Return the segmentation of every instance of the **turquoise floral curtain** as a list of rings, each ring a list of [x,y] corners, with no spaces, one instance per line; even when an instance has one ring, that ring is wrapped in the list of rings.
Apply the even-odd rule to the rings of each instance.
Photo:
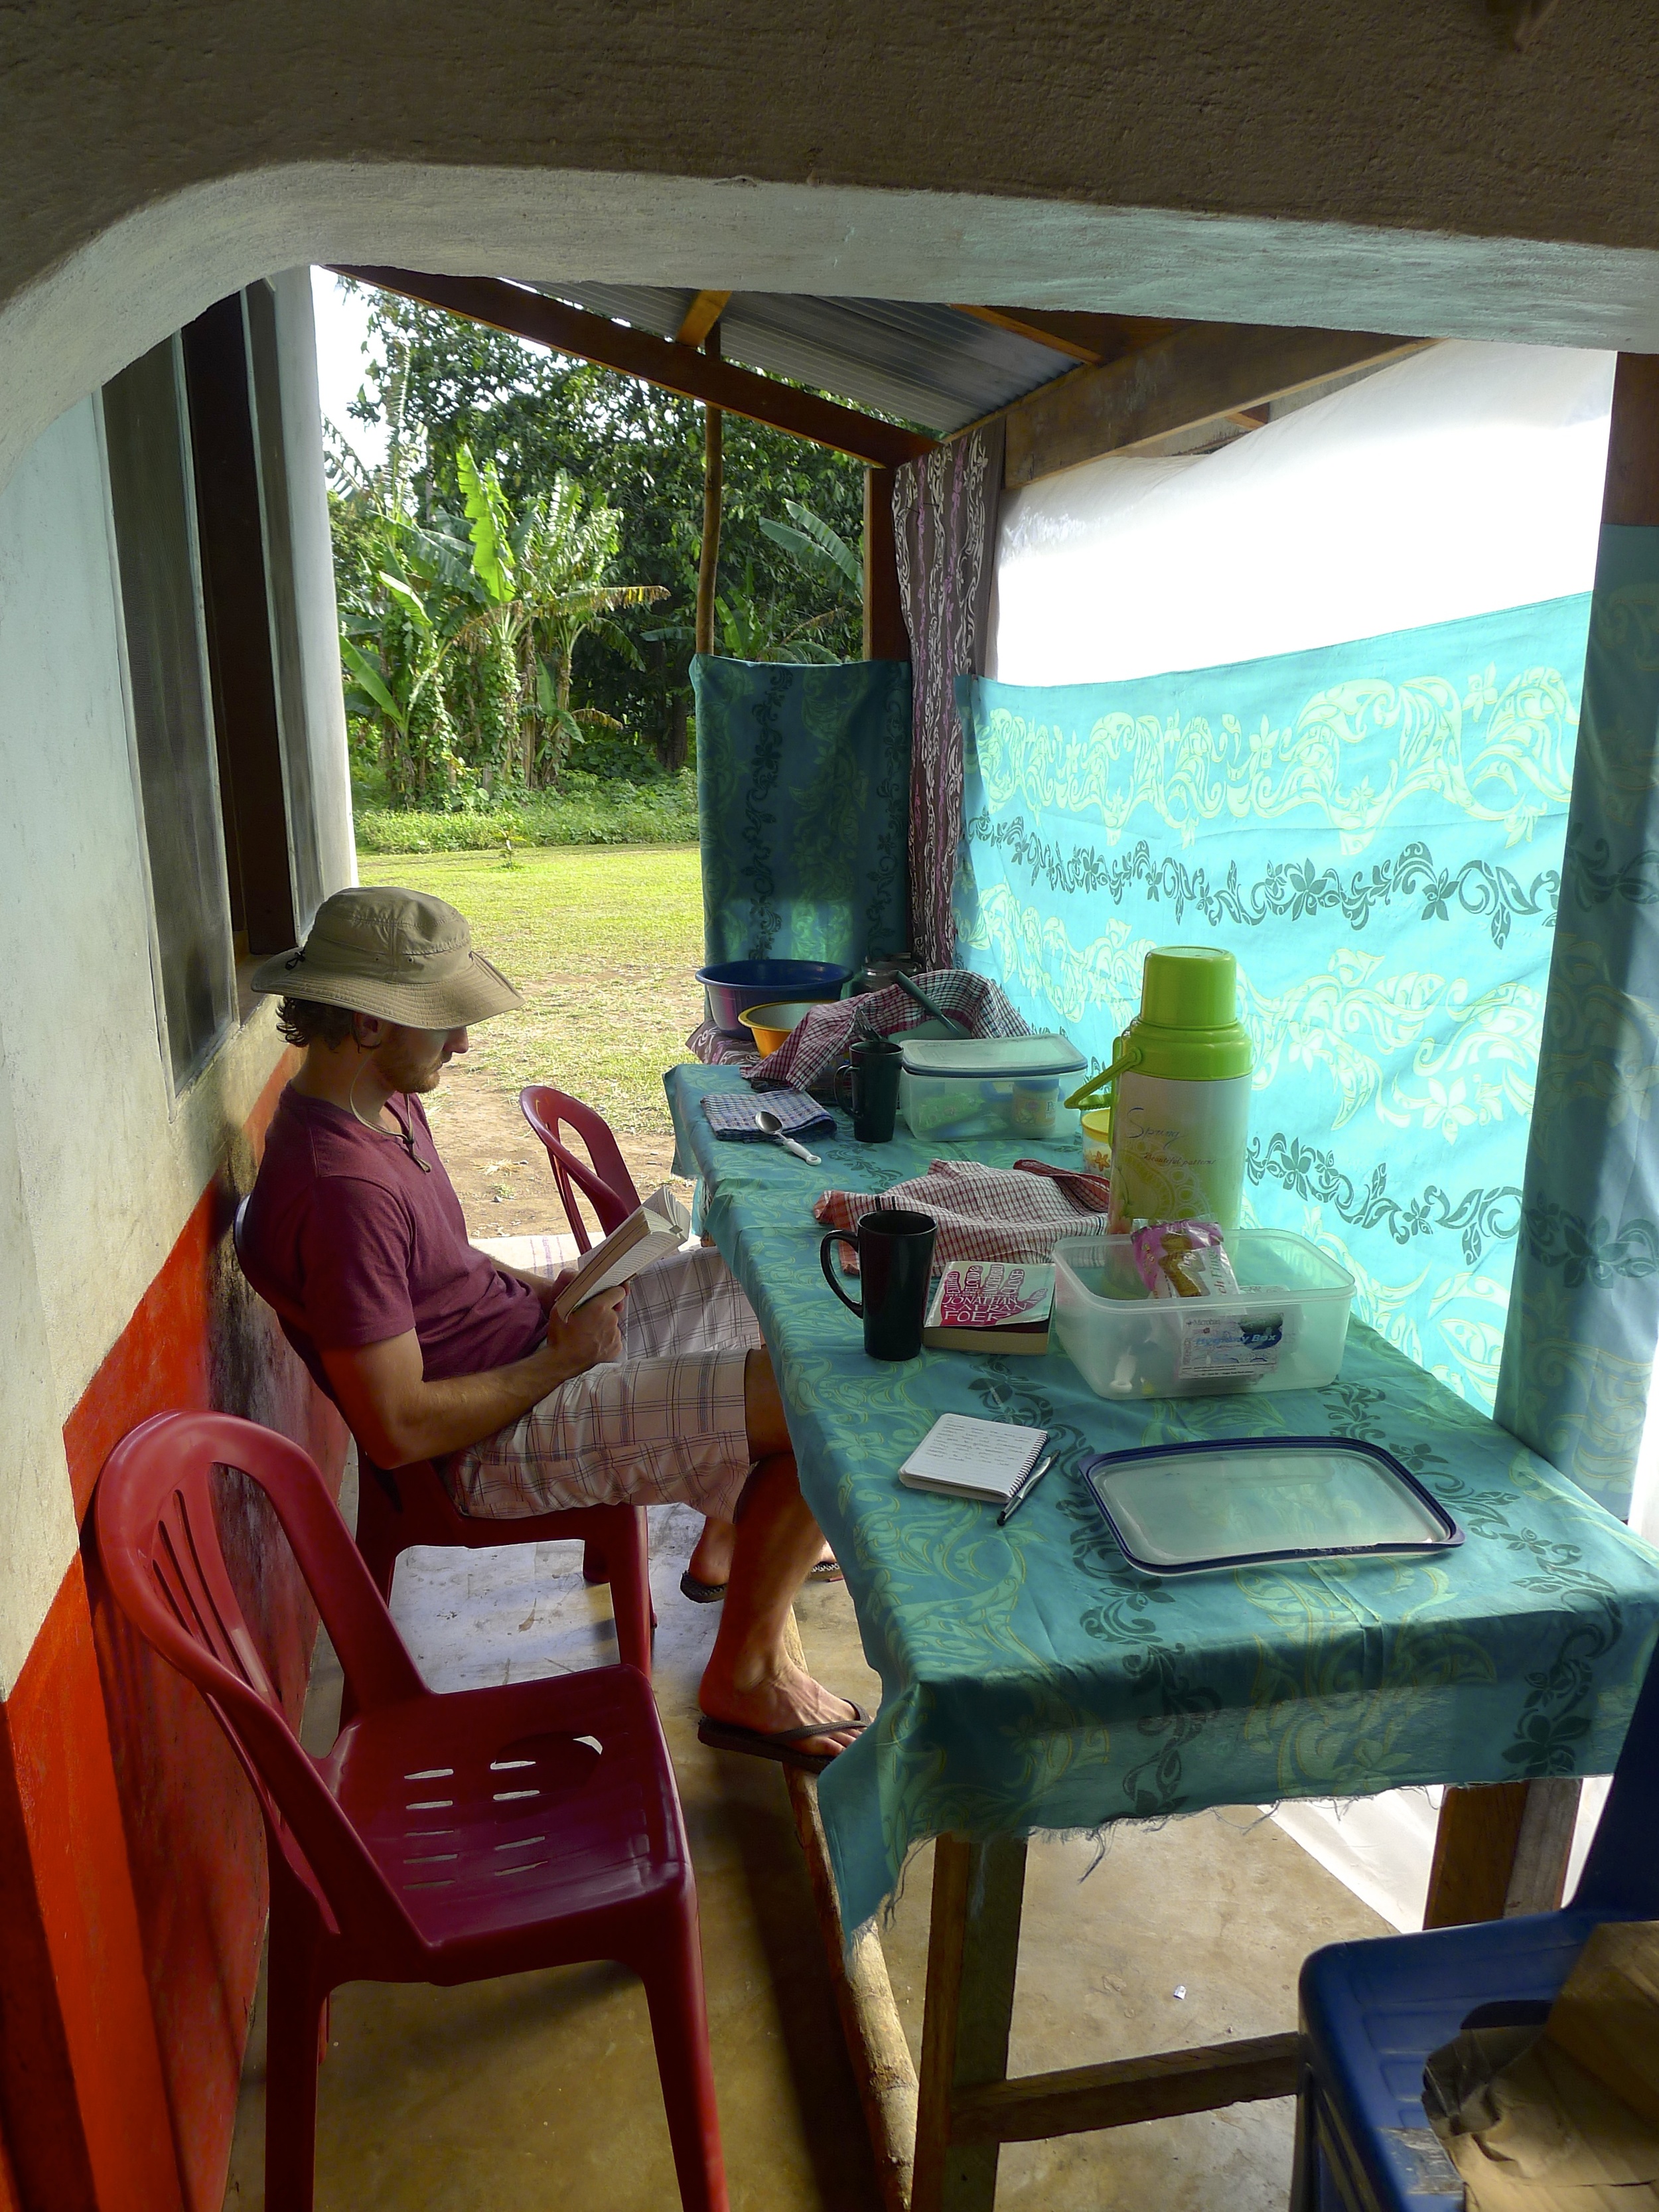
[[[1246,1194],[1247,1218],[1301,1231],[1340,1257],[1357,1279],[1360,1316],[1471,1401],[1490,1409],[1498,1382],[1565,836],[1590,600],[1587,593],[1477,618],[1254,662],[1103,684],[1039,690],[964,678],[959,692],[969,738],[957,906],[960,959],[997,979],[1034,1025],[1062,1027],[1099,1066],[1138,1002],[1144,953],[1160,943],[1213,942],[1235,952],[1256,1063]]]
[[[1616,1513],[1629,1504],[1659,1326],[1659,1170],[1652,1105],[1659,1085],[1659,528],[1606,526],[1601,533],[1583,689],[1582,730],[1565,839],[1564,884],[1528,1157],[1512,1311],[1496,1410],[1502,1421]]]
[[[759,957],[819,958],[857,966],[871,953],[902,950],[908,943],[907,852],[911,733],[911,671],[905,662],[871,661],[826,665],[755,663],[700,655],[693,662],[706,957],[711,963]]]

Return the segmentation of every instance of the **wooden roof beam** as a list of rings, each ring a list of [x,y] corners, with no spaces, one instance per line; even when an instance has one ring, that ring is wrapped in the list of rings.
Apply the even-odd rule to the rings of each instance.
[[[1128,453],[1170,436],[1231,418],[1316,384],[1415,352],[1431,341],[1392,335],[1265,326],[1192,324],[1116,362],[1065,374],[1007,410],[1005,484],[1011,489],[1108,453]]]
[[[721,316],[732,295],[728,291],[699,290],[695,295],[676,335],[676,343],[691,346],[701,346]]]
[[[1023,337],[1090,366],[1116,360],[1182,327],[1177,321],[1089,313],[976,305],[952,302],[954,311]]]
[[[935,440],[678,343],[593,314],[501,280],[433,275],[381,267],[336,267],[335,273],[508,332],[824,446],[872,465],[895,467],[934,449]]]

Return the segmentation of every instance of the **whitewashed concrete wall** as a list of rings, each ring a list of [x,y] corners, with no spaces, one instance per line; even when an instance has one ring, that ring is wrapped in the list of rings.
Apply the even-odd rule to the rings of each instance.
[[[149,916],[121,669],[112,550],[94,402],[73,406],[30,449],[0,495],[0,1699],[7,1695],[76,1547],[61,1425],[157,1273],[222,1158],[228,1133],[244,1125],[276,1066],[283,1046],[264,1003],[180,1098],[173,1100],[159,1044],[150,963]],[[317,773],[329,810],[322,827],[330,887],[348,878],[351,836],[337,679],[331,725],[320,696],[333,652],[334,605],[325,507],[311,514],[298,558],[308,681],[319,698]],[[316,434],[290,456],[290,484],[322,500]]]

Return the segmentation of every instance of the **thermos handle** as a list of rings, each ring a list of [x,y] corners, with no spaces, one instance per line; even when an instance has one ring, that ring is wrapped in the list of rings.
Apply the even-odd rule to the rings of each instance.
[[[1120,1054],[1103,1070],[1089,1079],[1065,1100],[1066,1109],[1079,1109],[1110,1103],[1103,1097],[1107,1086],[1113,1084],[1119,1074],[1139,1064],[1142,1054],[1137,1046]]]
[[[832,1079],[833,1091],[836,1105],[849,1113],[854,1110],[850,1097],[844,1100],[842,1097],[842,1078],[848,1079],[849,1085],[854,1072],[853,1062],[848,1060],[841,1063],[835,1070]]]
[[[832,1246],[842,1243],[851,1245],[856,1253],[858,1249],[857,1237],[854,1232],[832,1231],[823,1237],[820,1247],[821,1265],[825,1279],[838,1298],[857,1316],[863,1318],[865,1308],[862,1301],[855,1302],[848,1296],[837,1280],[832,1269],[830,1250]]]

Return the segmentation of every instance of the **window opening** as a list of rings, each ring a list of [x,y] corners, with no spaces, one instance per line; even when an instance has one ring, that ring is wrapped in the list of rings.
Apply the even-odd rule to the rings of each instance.
[[[174,337],[140,358],[103,388],[102,408],[126,658],[134,752],[151,891],[161,1025],[173,1088],[180,1091],[203,1066],[234,1020],[235,1006],[228,878],[209,690],[179,342]]]
[[[192,442],[204,615],[231,910],[239,954],[255,957],[284,950],[297,940],[260,494],[242,299],[235,294],[213,306],[181,333]]]
[[[292,944],[307,931],[324,893],[307,707],[283,416],[276,293],[270,283],[261,281],[248,287],[244,297],[258,459],[282,757],[288,799],[287,816],[295,919]]]

